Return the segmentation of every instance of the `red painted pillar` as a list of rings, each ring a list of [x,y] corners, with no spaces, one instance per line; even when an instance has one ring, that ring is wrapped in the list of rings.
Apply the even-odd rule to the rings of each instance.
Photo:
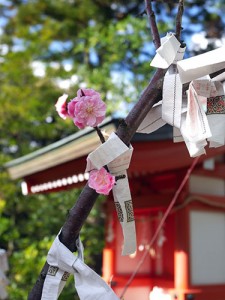
[[[103,251],[103,262],[102,275],[104,280],[108,283],[110,282],[114,273],[114,253],[113,249],[107,248],[106,247]]]
[[[115,272],[115,232],[113,216],[114,204],[112,200],[109,196],[105,206],[104,209],[105,213],[107,217],[105,227],[105,240],[106,244],[104,249],[103,250],[102,274],[103,279],[108,283],[110,283]]]
[[[185,208],[178,211],[176,217],[175,243],[174,262],[174,283],[175,293],[177,297],[177,300],[185,300],[185,293],[188,289],[189,285],[189,230],[188,216],[187,209]]]

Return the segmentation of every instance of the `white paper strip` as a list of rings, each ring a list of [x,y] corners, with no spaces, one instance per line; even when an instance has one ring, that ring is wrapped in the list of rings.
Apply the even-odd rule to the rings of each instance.
[[[183,84],[206,75],[213,73],[222,69],[225,68],[225,46],[222,47],[205,53],[186,59],[182,60],[177,63],[178,69],[180,75],[181,81]]]
[[[163,120],[162,119],[162,107],[161,102],[153,106],[144,119],[140,125],[137,130],[137,132],[142,133],[148,133],[148,134],[155,131],[166,124],[167,123]]]
[[[177,54],[178,50],[180,47],[180,42],[178,41],[173,33],[167,33],[166,38],[165,36],[162,40],[161,38],[161,46],[156,50],[156,54],[152,61],[150,65],[154,67],[165,69],[169,67],[173,62]]]
[[[87,158],[87,163],[85,172],[88,172],[94,169],[98,169],[98,170],[102,167],[109,164],[112,161],[125,152],[129,149],[118,137],[115,133],[112,133],[106,142],[98,147],[98,148],[89,154]]]
[[[130,162],[133,150],[132,146],[128,147],[123,143],[115,133],[112,133],[107,141],[87,156],[87,163],[86,172],[90,171],[94,169],[99,169],[104,166],[107,165],[111,173],[116,176],[121,175],[125,175],[125,178],[118,180],[116,184],[113,188],[113,192],[114,200],[117,211],[118,217],[122,227],[124,238],[124,244],[122,252],[122,255],[128,255],[134,253],[136,250],[136,234],[135,225],[132,202],[130,192],[127,174],[126,171],[129,167]]]
[[[211,132],[208,123],[206,115],[200,102],[197,94],[193,86],[193,83],[190,83],[189,88],[187,92],[188,102],[187,110],[186,123],[185,135],[190,142],[199,142],[207,138],[211,137]]]
[[[173,142],[175,143],[182,142],[184,141],[183,137],[179,128],[173,127]]]
[[[58,236],[57,236],[52,245],[50,249],[47,257],[47,261],[51,268],[55,270],[54,273],[47,275],[44,283],[42,296],[41,300],[56,300],[61,292],[63,283],[58,280],[62,275],[62,274],[66,274],[66,278],[70,274],[74,274],[75,283],[75,287],[81,300],[119,300],[119,299],[110,287],[106,283],[103,279],[84,263],[83,258],[83,247],[79,239],[77,243],[78,256],[76,256],[66,247],[61,243]]]
[[[180,78],[178,74],[170,74],[167,72],[164,78],[163,91],[162,113],[162,119],[169,124],[178,128],[180,128],[181,115],[182,103],[182,84],[180,80]]]
[[[223,94],[222,96],[212,97],[207,99],[207,116],[210,128],[211,128],[212,135],[208,140],[210,143],[210,147],[216,147],[223,146],[225,143],[225,98],[224,93],[222,90]]]
[[[169,124],[178,128],[180,128],[181,117],[182,103],[182,83],[181,83],[177,68],[177,62],[183,58],[184,53],[186,49],[186,47],[183,48],[179,47],[179,49],[178,49],[172,65],[169,68],[166,74],[165,74],[163,86],[163,91],[162,96],[163,94],[162,105],[162,119],[168,123]]]
[[[140,125],[137,132],[144,133],[150,133],[156,130],[161,127],[167,123],[173,126],[180,127],[180,123],[182,104],[182,85],[178,73],[176,65],[177,62],[182,59],[186,48],[180,48],[180,42],[178,41],[173,33],[168,33],[166,37],[162,38],[161,41],[162,45],[157,51],[157,53],[152,62],[151,65],[160,68],[169,68],[164,78],[163,89],[163,96],[162,105],[158,103],[152,108]]]

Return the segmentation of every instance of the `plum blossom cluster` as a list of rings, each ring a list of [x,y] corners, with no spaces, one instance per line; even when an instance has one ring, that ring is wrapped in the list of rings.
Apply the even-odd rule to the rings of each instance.
[[[55,106],[58,113],[61,118],[65,119],[69,117],[73,119],[75,125],[80,129],[87,127],[85,126],[95,127],[103,121],[105,116],[106,111],[106,107],[105,103],[101,99],[101,97],[99,93],[92,89],[79,89],[77,93],[77,97],[73,98],[67,105],[67,99],[69,95],[65,94],[59,98]]]
[[[56,110],[62,119],[71,118],[76,126],[80,129],[82,129],[88,126],[96,128],[104,119],[106,111],[106,107],[105,103],[101,99],[101,97],[99,93],[92,89],[78,89],[77,96],[68,103],[67,102],[68,95],[65,94],[58,98],[56,105],[55,103]],[[115,176],[111,175],[104,167],[99,170],[91,170],[88,183],[91,188],[95,189],[97,193],[108,195],[115,183]]]
[[[93,170],[90,172],[89,179],[89,187],[90,187],[96,190],[97,193],[101,194],[108,195],[115,183],[115,176],[114,176],[107,172],[105,168],[102,167],[100,170]]]

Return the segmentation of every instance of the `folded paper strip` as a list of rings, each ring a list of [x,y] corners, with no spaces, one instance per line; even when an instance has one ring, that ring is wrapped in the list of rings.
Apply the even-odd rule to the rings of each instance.
[[[209,143],[209,147],[217,147],[225,144],[225,103],[224,88],[222,82],[225,81],[225,73],[216,77],[212,80],[208,75],[225,68],[225,46],[215,50],[190,58],[182,60],[186,48],[182,48],[174,35],[170,33],[163,40],[162,45],[157,52],[155,57],[150,65],[160,68],[166,68],[165,60],[167,63],[168,70],[165,76],[163,86],[162,101],[154,105],[139,127],[137,131],[143,133],[151,133],[167,123],[174,127],[174,142],[184,141],[191,157],[198,156],[205,153],[205,146]],[[188,91],[183,94],[183,83],[190,82]]]
[[[47,261],[49,265],[48,273],[45,279],[42,294],[41,300],[56,300],[59,296],[63,289],[68,278],[70,274],[74,275],[75,284],[75,288],[81,300],[119,300],[119,299],[107,283],[97,274],[89,267],[84,263],[83,250],[83,246],[79,237],[76,242],[77,246],[78,255],[76,256],[64,245],[60,241],[58,235],[52,245],[48,253],[47,257]]]
[[[107,165],[110,173],[121,178],[117,181],[112,190],[113,191],[114,201],[116,207],[118,218],[122,227],[124,239],[124,243],[122,253],[122,255],[128,255],[134,253],[136,250],[136,234],[134,217],[132,201],[130,191],[127,174],[127,170],[129,166],[133,150],[132,146],[129,147],[123,143],[121,139],[113,132],[109,137],[107,141],[87,156],[87,162],[86,173],[94,169],[98,170],[103,167]]]

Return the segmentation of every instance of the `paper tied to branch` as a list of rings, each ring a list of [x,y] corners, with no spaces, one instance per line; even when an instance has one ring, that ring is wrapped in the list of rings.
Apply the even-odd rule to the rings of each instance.
[[[205,148],[208,140],[210,143],[210,147],[216,147],[224,145],[224,137],[225,133],[224,129],[225,121],[225,100],[222,82],[212,81],[209,76],[205,76],[205,77],[192,81],[189,86],[189,90],[187,92],[187,112],[182,115],[180,131],[188,149],[190,156],[194,157],[205,153]],[[177,131],[173,133],[176,135],[175,141],[180,141],[179,140]],[[223,96],[216,96],[219,95],[223,94]]]
[[[118,217],[122,227],[124,239],[124,243],[122,253],[122,255],[128,255],[134,253],[136,250],[136,234],[134,216],[133,208],[129,185],[128,181],[127,170],[129,166],[133,150],[133,146],[127,147],[122,141],[114,132],[109,137],[107,141],[87,156],[87,163],[86,172],[90,171],[94,169],[99,169],[107,164],[110,173],[115,176],[119,176],[124,178],[119,178],[113,188],[113,195]]]
[[[183,84],[189,82],[206,75],[211,74],[225,68],[225,46],[222,47],[196,56],[179,61],[177,64],[180,77]]]
[[[161,39],[161,46],[156,50],[156,54],[151,63],[150,64],[151,66],[164,69],[168,68],[174,61],[178,51],[180,47],[180,43],[176,38],[174,34],[175,33],[167,33],[167,35]]]
[[[209,145],[211,147],[217,147],[225,145],[225,99],[224,92],[222,95],[220,92],[220,96],[212,97],[208,98],[207,101],[207,112],[206,112],[209,125],[211,129],[212,135],[209,139],[208,137]]]
[[[119,300],[119,299],[110,287],[106,283],[103,279],[84,263],[83,254],[83,246],[79,237],[76,242],[77,246],[78,256],[76,256],[64,245],[60,241],[58,235],[52,245],[48,253],[47,257],[47,261],[50,266],[49,267],[48,273],[45,279],[41,300],[57,300],[70,274],[74,274],[75,287],[79,296],[81,300]]]
[[[153,106],[144,119],[139,126],[137,130],[137,132],[142,133],[146,133],[148,134],[155,131],[166,124],[166,123],[162,118],[162,101],[159,102]]]
[[[167,123],[175,127],[180,128],[181,117],[182,103],[182,84],[178,72],[177,68],[177,64],[179,60],[183,59],[184,53],[186,49],[186,47],[182,48],[183,47],[179,47],[179,49],[178,49],[172,65],[169,68],[164,78],[163,87],[162,98],[163,96],[162,103],[162,119]]]
[[[211,93],[210,98],[207,99],[207,112],[206,112],[210,128],[212,133],[212,137],[208,139],[210,148],[211,147],[217,147],[225,145],[225,129],[224,131],[225,125],[225,90],[224,92],[225,86],[225,72],[223,72],[223,73],[213,78],[212,81],[214,83],[217,90],[217,93],[212,95]]]
[[[225,72],[212,79],[208,75],[225,68],[225,46],[215,50],[188,59],[182,60],[185,48],[181,48],[179,43],[174,35],[170,33],[163,39],[162,44],[152,62],[151,65],[160,68],[169,68],[164,78],[162,102],[154,105],[138,128],[137,132],[146,133],[151,133],[167,123],[173,126],[174,142],[184,141],[191,157],[199,156],[205,153],[205,147],[209,141],[209,147],[217,147],[225,144],[225,98],[223,85],[220,81],[225,81]],[[185,95],[182,91],[182,84],[190,82],[189,89]]]
[[[162,38],[161,41],[162,45],[157,51],[156,55],[152,61],[151,65],[159,68],[169,68],[164,78],[162,98],[162,102],[155,105],[153,107],[147,115],[139,127],[137,132],[146,133],[150,133],[156,130],[161,127],[167,123],[171,125],[179,128],[181,120],[182,100],[182,84],[177,69],[177,62],[183,58],[184,54],[186,48],[181,46],[180,42],[178,41],[173,33],[168,33],[166,37]]]

